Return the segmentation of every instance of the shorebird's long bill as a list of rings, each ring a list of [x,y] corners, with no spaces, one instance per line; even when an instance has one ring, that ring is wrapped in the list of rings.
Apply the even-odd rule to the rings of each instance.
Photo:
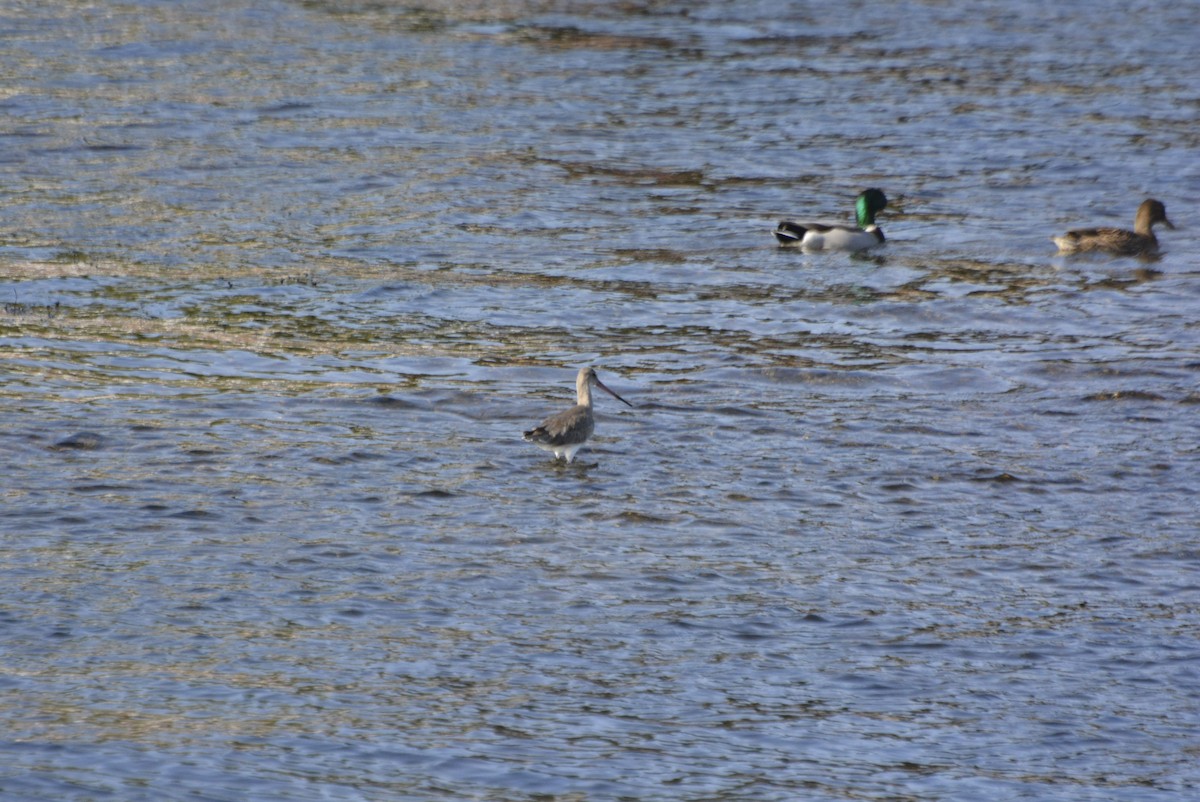
[[[634,406],[605,385],[597,378],[593,380],[595,385],[623,403],[631,407]]]

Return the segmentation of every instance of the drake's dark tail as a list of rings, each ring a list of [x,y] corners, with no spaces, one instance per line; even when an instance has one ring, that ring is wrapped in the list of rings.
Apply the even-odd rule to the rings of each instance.
[[[782,221],[773,232],[776,239],[782,244],[793,244],[802,241],[807,231],[806,227],[797,223],[786,221]]]

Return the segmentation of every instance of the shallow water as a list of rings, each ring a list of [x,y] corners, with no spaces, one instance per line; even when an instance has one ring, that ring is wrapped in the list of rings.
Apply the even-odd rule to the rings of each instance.
[[[838,14],[775,3],[218,3],[147,2],[0,7],[0,294],[0,503],[1,794],[7,800],[1168,799],[1196,794],[1200,683],[1200,450],[1200,241],[1189,203],[1200,194],[1200,66],[1192,56],[1200,12],[1194,5],[947,3],[849,4]],[[786,215],[849,220],[855,193],[873,184],[888,192],[887,246],[868,256],[808,255],[775,248],[768,231]],[[1154,195],[1175,221],[1158,260],[1057,257],[1048,237],[1075,225],[1130,224],[1138,202]],[[520,431],[571,401],[574,371],[589,364],[636,408],[599,396],[595,442],[568,466],[521,442]]]

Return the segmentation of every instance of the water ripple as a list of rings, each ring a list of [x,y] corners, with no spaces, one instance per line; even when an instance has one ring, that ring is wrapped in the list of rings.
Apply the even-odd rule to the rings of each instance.
[[[4,793],[18,799],[363,799],[962,799],[1157,799],[1195,788],[1197,506],[1197,246],[1186,220],[1196,192],[1194,7],[1059,6],[902,3],[883,16],[857,3],[836,16],[766,4],[423,3],[281,3],[267,7],[230,0],[211,10],[164,3],[30,7],[6,20],[0,324],[0,547]],[[777,249],[768,234],[778,220],[800,215],[847,222],[863,186],[885,187],[887,247],[862,257]],[[1177,223],[1156,259],[1057,258],[1049,235],[1074,226],[1128,223],[1145,195],[1163,198]],[[598,399],[595,437],[573,465],[554,464],[519,433],[574,398],[574,370],[592,364],[635,408]]]

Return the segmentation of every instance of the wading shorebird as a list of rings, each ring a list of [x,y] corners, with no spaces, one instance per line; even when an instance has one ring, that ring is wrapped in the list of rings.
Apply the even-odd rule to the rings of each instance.
[[[1099,251],[1120,255],[1147,255],[1157,253],[1158,243],[1152,229],[1159,222],[1172,229],[1176,228],[1167,218],[1164,205],[1156,199],[1147,199],[1137,209],[1133,231],[1109,227],[1070,230],[1063,235],[1051,239],[1058,245],[1060,253],[1073,253]]]
[[[861,251],[883,243],[885,239],[883,232],[875,223],[875,216],[887,207],[887,198],[881,190],[872,188],[864,191],[856,199],[857,228],[846,226],[817,223],[782,221],[772,233],[781,245],[797,246],[807,251]]]
[[[535,428],[523,433],[523,439],[545,450],[553,452],[555,459],[565,457],[566,462],[572,462],[575,455],[591,436],[594,430],[593,399],[590,391],[593,384],[632,408],[630,403],[602,383],[593,368],[581,368],[576,378],[577,403],[574,407],[552,416]]]

